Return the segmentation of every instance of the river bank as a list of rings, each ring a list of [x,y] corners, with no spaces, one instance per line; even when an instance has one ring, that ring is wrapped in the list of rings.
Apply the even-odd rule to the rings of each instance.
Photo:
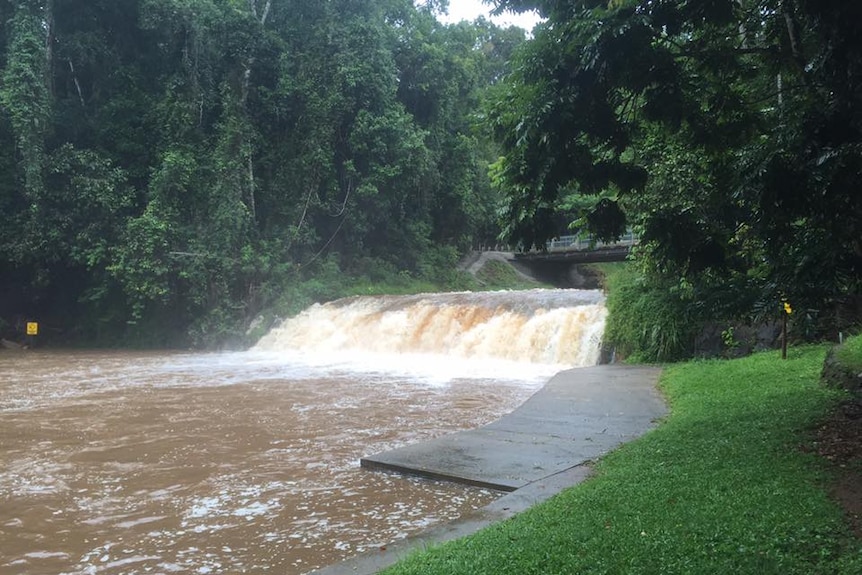
[[[854,535],[852,517],[828,494],[838,474],[828,460],[818,455],[818,430],[847,396],[821,384],[820,376],[826,351],[825,347],[794,348],[785,362],[773,351],[734,360],[699,361],[667,367],[660,384],[673,410],[663,425],[641,439],[625,445],[597,463],[595,477],[504,522],[498,523],[476,534],[411,555],[385,573],[389,575],[567,573],[775,573],[827,573],[856,575],[862,571],[862,541]],[[861,464],[857,454],[850,464],[858,473]]]

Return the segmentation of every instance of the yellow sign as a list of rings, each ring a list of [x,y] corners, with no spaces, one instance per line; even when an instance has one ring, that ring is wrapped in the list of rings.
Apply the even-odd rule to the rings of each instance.
[[[789,315],[792,314],[792,309],[789,303],[788,302],[784,302],[784,305],[783,303],[785,313]]]
[[[38,322],[27,322],[26,327],[26,334],[29,336],[34,336],[38,335],[39,327]]]

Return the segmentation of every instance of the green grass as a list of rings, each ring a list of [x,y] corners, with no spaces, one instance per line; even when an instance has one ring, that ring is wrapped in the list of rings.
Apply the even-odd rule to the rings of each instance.
[[[828,472],[824,462],[801,448],[811,440],[809,433],[842,395],[818,384],[825,351],[822,347],[794,348],[786,362],[775,351],[737,360],[691,362],[666,368],[661,384],[671,406],[671,414],[658,429],[610,454],[596,465],[597,476],[510,520],[492,526],[475,535],[410,556],[384,573],[391,575],[422,574],[516,575],[541,574],[820,574],[859,575],[862,571],[862,543],[854,538],[840,509],[825,494]]]
[[[487,261],[478,272],[475,279],[479,289],[486,290],[498,290],[509,289],[514,290],[531,289],[539,287],[549,287],[538,282],[527,279],[518,274],[509,263],[498,261]]]
[[[836,358],[848,369],[857,373],[862,372],[862,336],[855,336],[845,340],[843,344],[836,349]]]

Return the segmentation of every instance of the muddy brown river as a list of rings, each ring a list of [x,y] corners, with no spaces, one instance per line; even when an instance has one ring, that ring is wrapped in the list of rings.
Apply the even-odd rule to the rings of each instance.
[[[360,352],[354,346],[335,352],[329,344],[324,353],[276,351],[265,346],[250,352],[222,354],[177,354],[129,352],[0,351],[0,575],[33,575],[266,573],[299,574],[362,552],[377,549],[437,522],[451,520],[484,505],[499,495],[490,491],[360,469],[360,457],[438,435],[485,424],[516,407],[539,388],[561,365],[427,354]]]

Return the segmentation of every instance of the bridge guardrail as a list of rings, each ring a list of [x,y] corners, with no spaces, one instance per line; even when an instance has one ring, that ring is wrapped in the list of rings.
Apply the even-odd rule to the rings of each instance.
[[[639,241],[639,237],[632,232],[628,232],[617,241],[613,242],[603,242],[594,239],[592,235],[577,235],[561,236],[550,241],[546,245],[548,251],[579,251],[593,249],[599,249],[603,247],[628,246],[636,245]]]

